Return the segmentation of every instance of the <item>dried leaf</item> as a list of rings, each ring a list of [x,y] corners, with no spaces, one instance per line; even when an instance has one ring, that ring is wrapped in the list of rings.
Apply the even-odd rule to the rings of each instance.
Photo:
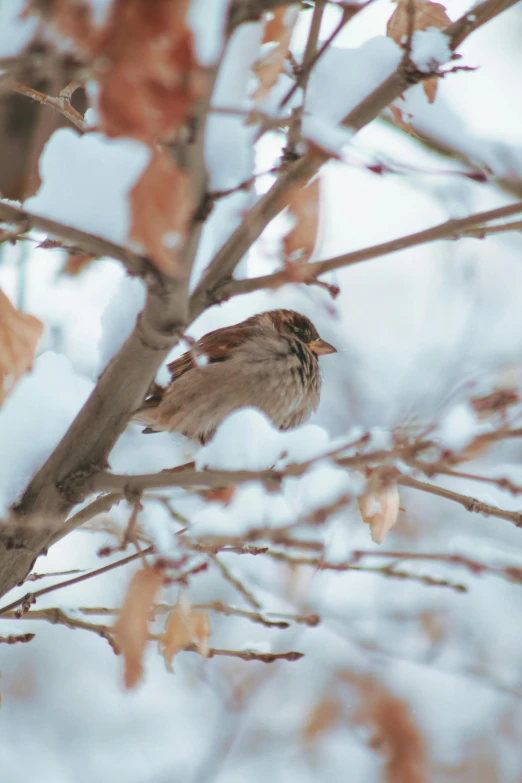
[[[220,502],[227,506],[231,502],[237,490],[237,486],[232,485],[224,487],[212,489],[205,492],[204,497],[207,502]]]
[[[182,594],[178,604],[169,615],[166,622],[164,631],[159,640],[159,649],[164,657],[168,671],[173,671],[172,662],[177,653],[191,645],[196,645],[203,657],[208,657],[209,647],[210,626],[207,613],[199,612],[193,612],[188,598]]]
[[[143,668],[142,661],[149,637],[149,616],[157,595],[163,583],[164,576],[163,568],[156,566],[144,568],[134,574],[129,586],[117,620],[113,629],[114,636],[125,660],[124,684],[126,688],[130,689],[138,683],[142,675]]]
[[[289,215],[295,220],[293,227],[283,240],[283,256],[285,264],[304,264],[310,259],[316,244],[319,226],[319,200],[320,192],[319,179],[317,178],[305,187],[296,184],[289,193],[288,208]]]
[[[339,699],[328,697],[324,697],[315,705],[309,713],[308,717],[302,730],[302,735],[305,747],[308,748],[336,725],[343,719],[343,712],[342,705]]]
[[[32,315],[21,313],[15,309],[4,293],[0,289],[0,405],[10,392],[21,375],[30,369],[33,361],[37,344],[43,329],[42,323]]]
[[[443,29],[451,23],[451,19],[447,15],[445,6],[430,0],[413,0],[412,10],[413,14],[413,22],[412,29],[425,31],[429,28]],[[410,0],[398,0],[397,7],[389,19],[387,26],[387,36],[391,38],[399,45],[404,48],[407,43],[408,32],[410,27]]]
[[[338,683],[349,683],[358,695],[360,699],[350,698],[348,704],[353,710],[351,721],[357,725],[364,725],[373,730],[372,746],[384,756],[385,761],[382,779],[386,783],[427,783],[429,779],[427,752],[424,738],[419,727],[415,722],[414,715],[410,706],[395,695],[382,683],[371,676],[348,671],[338,673]]]
[[[424,31],[430,28],[442,29],[451,24],[451,20],[447,14],[445,6],[430,0],[398,0],[397,7],[390,18],[387,25],[387,35],[403,48],[407,46],[408,34],[411,26],[413,31],[420,30]],[[434,103],[438,82],[438,77],[433,77],[422,82],[423,88],[430,104]],[[413,12],[413,25],[410,16]]]
[[[394,124],[407,133],[415,138],[416,136],[415,132],[409,123],[405,121],[403,111],[398,107],[392,104],[388,107],[392,115]]]
[[[499,388],[491,393],[480,397],[471,398],[470,402],[471,406],[481,420],[487,418],[496,413],[506,414],[506,408],[520,403],[520,396],[518,390],[513,388]]]
[[[116,0],[107,27],[94,52],[100,59],[95,62],[100,89],[99,107],[103,130],[110,136],[131,136],[148,142],[172,139],[186,120],[192,105],[204,93],[205,77],[195,58],[192,33],[185,20],[189,0],[154,0]]]
[[[439,82],[439,78],[437,76],[433,76],[428,79],[423,80],[422,85],[427,98],[429,103],[432,104],[435,100],[437,90]]]
[[[61,34],[67,38],[71,38],[81,44],[82,48],[87,49],[93,46],[95,42],[96,29],[92,15],[92,8],[89,2],[85,0],[57,0],[49,10],[52,15],[52,20]],[[45,4],[41,4],[44,13],[45,15]]]
[[[253,95],[253,101],[262,102],[276,83],[283,68],[284,62],[287,56],[293,30],[298,17],[299,6],[296,4],[275,9],[265,27],[263,42],[266,46],[266,52],[253,66],[253,70],[259,81],[259,86]]]
[[[170,154],[165,150],[153,150],[150,163],[130,193],[132,220],[129,238],[140,246],[159,270],[168,275],[173,275],[178,271],[180,252],[183,248],[194,209],[194,201],[188,175],[177,167]]]
[[[61,34],[74,40],[81,51],[99,85],[98,108],[102,129],[107,135],[132,137],[148,143],[172,140],[185,123],[194,102],[205,93],[207,80],[204,70],[196,61],[191,30],[185,21],[189,0],[114,0],[103,26],[97,28],[92,21],[90,4],[82,0],[60,0],[54,13],[54,21]]]
[[[359,498],[359,508],[363,521],[370,525],[371,536],[373,541],[379,544],[383,542],[387,534],[396,523],[400,506],[399,492],[397,484],[388,482],[379,485],[375,482],[370,481],[368,491]]]
[[[66,262],[62,270],[63,274],[71,276],[76,276],[87,266],[94,260],[95,256],[87,254],[69,252],[67,256]]]

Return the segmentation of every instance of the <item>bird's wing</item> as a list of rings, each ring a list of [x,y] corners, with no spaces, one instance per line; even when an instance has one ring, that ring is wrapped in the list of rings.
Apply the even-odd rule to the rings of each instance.
[[[203,360],[202,365],[206,359],[207,363],[221,362],[231,358],[235,350],[239,347],[255,333],[255,329],[247,327],[243,324],[226,327],[215,330],[203,336],[194,346],[191,350],[185,353],[179,358],[167,365],[172,377],[172,382],[189,370],[197,366],[196,357],[200,356]]]

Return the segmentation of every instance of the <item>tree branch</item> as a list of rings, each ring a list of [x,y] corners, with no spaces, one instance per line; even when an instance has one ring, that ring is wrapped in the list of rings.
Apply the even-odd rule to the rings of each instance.
[[[396,478],[398,484],[446,499],[462,505],[469,512],[473,512],[481,514],[485,516],[493,516],[511,522],[517,527],[522,528],[522,513],[517,511],[509,511],[480,501],[470,496],[458,493],[448,489],[415,479],[409,476],[404,475],[400,475]]]
[[[261,197],[247,214],[241,224],[217,253],[207,269],[190,300],[190,318],[195,318],[208,306],[220,301],[216,294],[219,285],[230,280],[235,268],[248,249],[276,215],[286,207],[285,199],[291,185],[299,181],[303,182],[311,178],[328,158],[316,150],[309,150],[302,158],[287,167],[265,195]],[[378,116],[383,110],[412,86],[426,77],[422,72],[412,73],[402,62],[392,74],[345,117],[342,124],[357,132]],[[495,16],[514,5],[519,0],[486,0],[443,30],[450,40],[449,45],[453,51],[470,34]]]
[[[14,80],[4,82],[4,86],[37,102],[43,105],[48,106],[56,110],[65,117],[83,133],[85,130],[85,123],[83,117],[72,107],[69,97],[62,95],[55,97],[50,96],[32,88],[26,86]]]
[[[216,294],[224,299],[228,299],[234,296],[251,292],[264,288],[276,288],[287,283],[303,282],[308,283],[314,281],[319,275],[415,246],[441,240],[456,239],[466,236],[481,238],[486,235],[500,233],[511,230],[518,231],[522,228],[521,222],[497,226],[482,226],[483,223],[517,214],[522,212],[522,201],[511,205],[457,219],[452,219],[427,229],[386,242],[329,259],[305,264],[292,266],[291,270],[286,269],[264,276],[231,281],[218,288]]]
[[[83,231],[54,220],[36,215],[12,204],[0,201],[0,222],[9,223],[20,227],[18,233],[23,234],[31,230],[38,230],[64,241],[69,242],[83,251],[95,257],[107,257],[120,261],[132,275],[143,277],[151,276],[157,279],[159,274],[155,268],[147,259],[136,254],[124,247],[98,236]]]

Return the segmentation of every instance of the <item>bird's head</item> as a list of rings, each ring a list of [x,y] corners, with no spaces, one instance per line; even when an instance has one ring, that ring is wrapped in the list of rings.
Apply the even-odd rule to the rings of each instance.
[[[318,356],[337,352],[337,349],[325,341],[321,338],[312,322],[305,316],[295,311],[283,309],[279,309],[260,314],[258,317],[263,325],[271,326],[281,333],[286,334],[303,342],[314,355]]]

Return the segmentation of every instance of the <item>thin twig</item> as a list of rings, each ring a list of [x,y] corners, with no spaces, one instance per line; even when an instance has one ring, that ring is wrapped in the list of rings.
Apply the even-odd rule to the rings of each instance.
[[[151,553],[155,551],[154,546],[151,546],[146,549],[122,559],[113,563],[79,576],[25,595],[0,609],[0,617],[4,615],[22,604],[28,607],[35,603],[36,599],[41,596],[72,585],[79,583],[108,572],[114,569],[125,565],[142,557],[142,555]]]
[[[268,664],[281,660],[292,662],[297,661],[303,657],[304,653],[293,651],[278,653],[262,653],[247,649],[245,650],[231,650],[210,648],[208,652],[207,658],[211,658],[217,656],[225,656],[238,658],[246,662],[256,661]],[[199,652],[199,648],[195,645],[183,649],[192,652]]]
[[[101,514],[106,513],[115,505],[119,503],[123,498],[123,494],[118,492],[114,492],[100,496],[65,521],[62,527],[55,535],[52,541],[53,544],[95,517]]]
[[[63,94],[63,90],[58,98],[53,97],[26,86],[14,80],[5,81],[2,86],[6,86],[10,89],[31,99],[43,105],[48,106],[56,110],[65,117],[83,133],[85,132],[85,123],[83,117],[72,106],[70,102],[70,95]]]
[[[298,566],[303,565],[312,567],[320,571],[328,571],[343,572],[354,571],[375,573],[389,578],[419,582],[427,586],[446,587],[462,593],[467,591],[467,587],[459,583],[455,583],[444,579],[439,579],[426,575],[421,575],[399,570],[392,565],[380,566],[365,566],[357,565],[352,562],[344,563],[332,563],[319,558],[297,557],[284,552],[270,550],[265,554],[275,560],[285,562],[292,566]]]
[[[463,555],[443,553],[431,553],[371,550],[355,550],[349,562],[357,563],[361,558],[382,558],[391,559],[395,561],[413,561],[434,562],[444,565],[463,567],[475,575],[490,574],[516,584],[522,584],[522,567],[515,565],[497,566],[480,562]]]
[[[204,611],[210,611],[228,616],[237,616],[262,625],[268,628],[288,629],[292,623],[307,625],[311,627],[317,626],[321,620],[317,614],[306,615],[286,614],[275,612],[269,612],[265,613],[253,612],[224,604],[218,600],[210,603],[198,603],[190,605],[193,610]],[[96,607],[81,607],[77,610],[87,615],[117,615],[120,610],[116,608]],[[175,607],[167,604],[158,604],[153,607],[153,615],[170,613]],[[282,619],[273,620],[269,617],[276,617]]]
[[[54,624],[63,625],[72,629],[79,629],[92,632],[108,641],[115,654],[119,654],[119,650],[108,626],[90,623],[80,619],[72,617],[59,608],[48,608],[46,609],[31,610],[21,615],[15,611],[11,611],[6,614],[0,615],[0,619],[10,619],[35,621],[36,620],[42,620]]]
[[[25,633],[27,634],[15,635],[10,635],[6,637],[0,636],[0,644],[6,644],[10,645],[20,643],[27,643],[33,640],[36,634],[32,633]]]
[[[426,493],[435,495],[459,504],[463,506],[467,511],[481,514],[485,516],[493,516],[511,522],[517,527],[522,527],[522,513],[517,511],[511,511],[505,510],[478,500],[470,496],[458,493],[451,490],[418,480],[406,475],[401,475],[396,479],[400,485],[419,490]]]
[[[244,584],[235,576],[231,572],[215,554],[209,553],[208,556],[213,563],[218,567],[226,581],[228,581],[243,597],[250,605],[256,609],[262,608],[261,604]]]

